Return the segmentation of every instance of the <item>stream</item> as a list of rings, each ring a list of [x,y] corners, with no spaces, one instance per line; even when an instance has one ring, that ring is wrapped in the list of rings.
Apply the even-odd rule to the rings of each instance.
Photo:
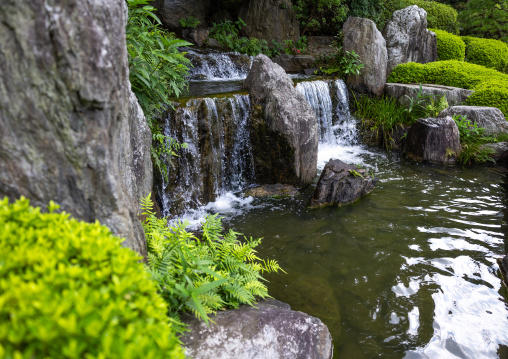
[[[244,125],[250,109],[248,96],[240,93],[217,94],[217,88],[230,93],[233,80],[212,78],[209,83],[201,78],[201,82],[216,93],[206,98],[185,99],[165,120],[165,133],[189,143],[189,148],[179,158],[168,183],[162,182],[158,194],[164,214],[187,220],[195,228],[206,213],[221,213],[225,226],[250,237],[263,237],[258,256],[277,260],[287,273],[267,274],[269,292],[274,298],[289,303],[292,308],[320,318],[328,327],[333,338],[334,358],[508,358],[508,290],[502,283],[496,259],[508,252],[507,176],[500,168],[480,166],[465,169],[418,164],[393,153],[361,144],[356,135],[356,121],[349,113],[347,92],[342,81],[307,80],[296,85],[316,111],[320,128],[318,170],[331,158],[372,168],[379,180],[374,191],[352,205],[310,210],[307,205],[315,183],[298,197],[283,199],[241,197],[242,190],[253,184],[252,155],[249,151],[249,137]]]

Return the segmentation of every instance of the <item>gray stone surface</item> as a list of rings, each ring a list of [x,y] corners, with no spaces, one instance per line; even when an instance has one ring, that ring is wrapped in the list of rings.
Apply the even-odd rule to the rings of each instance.
[[[348,85],[357,92],[363,93],[374,94],[378,96],[382,96],[387,76],[387,53],[386,42],[381,33],[376,27],[375,23],[368,19],[353,17],[349,17],[343,27],[344,40],[343,47],[345,51],[353,51],[359,54],[361,60],[364,65],[360,75],[349,76],[348,81]]]
[[[222,311],[211,319],[215,322],[208,326],[203,322],[187,315],[184,320],[189,326],[190,332],[181,338],[186,350],[186,355],[195,359],[269,359],[331,359],[333,352],[332,339],[327,327],[318,319],[301,312],[292,311],[287,304],[273,300],[265,300],[256,304],[256,308],[242,305],[239,309]]]
[[[480,127],[485,128],[485,134],[490,135],[498,133],[508,133],[508,123],[504,115],[499,109],[492,107],[470,106],[451,106],[439,113],[438,117],[442,117],[459,115],[466,116],[468,120],[470,120],[472,124],[476,123]]]
[[[498,258],[497,261],[499,266],[504,280],[507,286],[508,284],[508,255],[506,255],[502,258]]]
[[[508,162],[508,142],[498,142],[496,143],[490,143],[482,145],[482,148],[486,148],[490,150],[490,158],[496,162],[498,164],[502,164],[506,165]]]
[[[318,123],[314,112],[302,94],[296,90],[291,79],[280,66],[274,63],[266,55],[258,55],[253,62],[251,70],[243,86],[249,89],[252,106],[250,124],[251,136],[256,172],[256,182],[263,184],[284,183],[304,186],[310,184],[317,174]]]
[[[378,181],[369,176],[367,169],[358,168],[354,165],[347,164],[337,159],[330,159],[330,161],[326,164],[320,177],[313,195],[310,201],[310,207],[319,207],[333,205],[343,205],[353,203],[361,197],[373,191],[375,184]]]
[[[312,56],[298,55],[296,56],[284,54],[278,54],[272,61],[281,66],[286,72],[291,73],[303,73],[307,69],[313,68],[315,64],[315,58]]]
[[[290,197],[294,196],[299,195],[299,191],[295,187],[291,185],[277,184],[270,184],[261,186],[258,187],[250,188],[245,191],[245,196],[260,197]]]
[[[43,0],[25,1],[8,0],[0,2],[0,160],[0,197],[6,196],[13,200],[22,196],[28,197],[33,205],[45,207],[52,199],[73,217],[90,222],[97,220],[111,228],[118,235],[126,238],[124,245],[146,255],[146,245],[143,232],[137,217],[140,197],[148,195],[152,180],[152,170],[149,151],[151,135],[137,103],[130,90],[125,39],[126,12],[124,0],[103,1],[99,0],[55,2],[49,3]]]
[[[391,19],[387,23],[383,31],[383,35],[386,40],[386,44],[388,56],[387,74],[389,75],[392,69],[398,64],[410,62],[425,63],[437,61],[437,42],[436,35],[427,29],[427,12],[415,5],[394,12]]]
[[[200,21],[199,27],[206,27],[213,24],[207,24],[206,18],[211,9],[212,9],[211,0],[155,0],[149,4],[153,6],[157,9],[157,14],[164,26],[172,30],[174,30],[181,27],[179,20],[186,17],[192,16]]]
[[[440,164],[455,164],[457,157],[462,151],[459,132],[458,128],[455,122],[450,116],[440,118],[431,118],[419,119],[409,130],[407,136],[404,151],[406,155],[414,160]]]
[[[242,31],[247,36],[267,40],[271,46],[272,40],[279,42],[286,40],[298,41],[300,35],[299,24],[295,14],[291,0],[248,0],[240,10],[239,16],[246,24]]]
[[[449,107],[450,106],[462,105],[467,99],[474,91],[465,89],[447,86],[428,84],[422,84],[422,94],[427,95],[432,95],[436,101],[443,96],[446,96]],[[398,99],[400,103],[407,106],[410,102],[409,98],[415,99],[421,85],[415,84],[386,83],[385,88],[385,95]]]

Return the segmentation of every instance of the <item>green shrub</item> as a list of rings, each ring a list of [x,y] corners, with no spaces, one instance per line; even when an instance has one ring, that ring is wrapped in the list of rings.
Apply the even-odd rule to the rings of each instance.
[[[447,32],[443,30],[435,29],[431,29],[431,31],[435,32],[437,37],[437,46],[438,60],[440,61],[451,60],[464,61],[466,45],[460,36],[454,35]]]
[[[506,71],[508,62],[508,45],[500,40],[475,38],[476,37],[463,37],[463,39],[466,44],[465,57],[467,62],[476,64],[495,69],[499,71]]]
[[[53,212],[59,207],[50,202],[49,213],[41,213],[39,208],[29,207],[29,200],[22,198],[11,205],[6,197],[0,204],[0,357],[5,358],[183,358],[183,353],[178,341],[167,322],[165,302],[156,294],[156,284],[148,278],[148,274],[139,261],[140,257],[131,250],[121,246],[121,240],[111,234],[109,230],[98,223],[90,224],[71,219],[68,214]]]
[[[240,234],[231,230],[223,233],[221,221],[216,215],[207,217],[202,229],[202,238],[198,238],[185,230],[186,224],[180,223],[168,229],[166,218],[158,219],[152,211],[153,205],[149,196],[142,200],[142,205],[146,219],[143,224],[149,249],[149,268],[153,279],[158,283],[159,291],[168,304],[170,313],[176,316],[180,312],[191,312],[208,322],[208,315],[220,309],[229,307],[236,308],[241,304],[253,305],[257,297],[265,298],[269,296],[261,273],[281,270],[278,264],[275,260],[264,261],[259,259],[254,248],[260,243],[261,239],[246,239],[241,242],[236,237]]]
[[[463,62],[449,60],[451,61],[442,61],[424,64],[411,63],[401,64],[394,68],[388,78],[388,82],[413,83],[417,82],[437,84],[474,90],[476,92],[468,98],[467,103],[469,105],[498,107],[508,118],[508,75],[479,65]]]
[[[302,35],[336,35],[341,32],[343,23],[347,19],[348,7],[344,0],[298,0],[293,1],[295,14],[300,23],[300,30]]]
[[[459,17],[461,35],[465,35],[486,38],[497,39],[508,43],[508,0],[468,0],[463,11],[460,12]]]
[[[457,20],[458,13],[455,9],[448,5],[433,1],[419,0],[401,0],[402,8],[412,5],[416,5],[427,12],[427,19],[428,27],[443,30],[452,34],[459,34],[459,24]]]

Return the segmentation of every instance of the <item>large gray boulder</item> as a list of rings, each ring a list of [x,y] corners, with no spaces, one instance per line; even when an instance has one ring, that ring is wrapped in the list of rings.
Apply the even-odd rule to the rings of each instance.
[[[387,53],[386,42],[373,21],[367,19],[355,17],[349,17],[343,27],[344,40],[343,47],[345,51],[354,51],[359,55],[360,59],[364,65],[360,75],[349,76],[348,81],[348,85],[357,92],[363,93],[374,94],[378,96],[382,96],[387,76]]]
[[[44,207],[52,200],[60,204],[64,210],[76,218],[90,222],[97,220],[111,228],[115,234],[126,238],[124,245],[146,255],[146,245],[142,229],[138,219],[139,199],[149,194],[152,178],[150,155],[151,135],[138,104],[130,89],[125,38],[126,10],[124,0],[95,0],[85,1],[73,0],[49,4],[44,0],[24,1],[7,0],[0,2],[0,112],[0,198],[6,196],[13,200],[22,196],[28,197],[33,205]]]
[[[155,0],[149,4],[153,6],[157,9],[157,14],[164,26],[169,29],[174,30],[181,27],[179,20],[191,16],[199,20],[200,22],[199,27],[205,27],[212,24],[207,24],[206,18],[212,7],[211,4],[211,0]]]
[[[272,40],[282,43],[285,40],[289,40],[298,41],[300,35],[299,24],[295,14],[291,0],[248,0],[239,12],[239,17],[245,21],[246,25],[242,30],[246,36],[267,40],[271,46]]]
[[[318,125],[316,115],[302,94],[296,90],[291,79],[280,66],[274,63],[266,55],[259,55],[254,59],[251,71],[243,85],[249,90],[252,106],[250,123],[252,150],[256,172],[256,181],[261,184],[282,183],[304,186],[310,184],[317,174]]]
[[[471,124],[475,124],[479,127],[485,128],[485,135],[491,135],[499,133],[508,133],[508,123],[503,113],[497,108],[492,107],[470,106],[451,106],[439,113],[438,117],[454,116],[457,115],[467,116],[467,119],[471,121]]]
[[[414,160],[440,164],[455,164],[458,156],[462,150],[460,142],[460,136],[458,128],[455,122],[450,116],[442,118],[430,118],[420,119],[409,129],[405,144],[404,153]]]
[[[447,101],[449,106],[453,106],[460,105],[466,101],[467,99],[474,91],[465,89],[448,86],[429,84],[421,84],[421,94],[427,96],[432,96],[432,97],[436,103],[442,96],[446,96]],[[402,105],[407,106],[410,104],[411,99],[415,100],[420,89],[420,84],[410,84],[390,83],[386,83],[385,88],[385,94],[390,97],[397,98]],[[430,97],[426,99],[429,101]]]
[[[387,23],[383,31],[383,35],[386,40],[386,44],[388,56],[387,74],[389,75],[393,68],[398,64],[410,62],[425,63],[437,61],[437,39],[435,34],[427,29],[427,12],[415,5],[406,8],[394,12],[391,19]]]
[[[235,310],[221,311],[211,318],[215,322],[207,326],[204,322],[188,316],[183,319],[189,326],[190,332],[181,338],[186,350],[186,355],[195,359],[294,359],[331,359],[333,352],[332,339],[327,327],[319,319],[297,311],[292,311],[289,305],[275,300],[265,300],[256,304],[256,308],[248,306],[243,306]]]
[[[369,174],[367,169],[362,169],[358,168],[354,165],[347,164],[337,159],[330,159],[330,161],[326,164],[320,177],[313,195],[310,201],[310,207],[320,207],[332,205],[343,205],[353,203],[361,197],[373,191],[375,184],[377,180],[372,178]]]

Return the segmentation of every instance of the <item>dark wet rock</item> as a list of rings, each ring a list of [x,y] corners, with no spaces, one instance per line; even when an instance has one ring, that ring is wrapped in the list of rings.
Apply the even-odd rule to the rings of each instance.
[[[206,19],[207,16],[212,7],[211,0],[154,0],[150,5],[154,6],[157,10],[157,14],[164,26],[172,31],[181,27],[180,19],[187,18],[191,16],[200,21],[199,27],[207,27],[208,25]]]
[[[332,52],[334,51],[332,47],[334,40],[335,42],[335,37],[331,36],[307,36],[307,45],[312,54],[316,54],[323,53]]]
[[[270,45],[274,41],[281,43],[285,40],[289,40],[298,41],[300,35],[299,24],[295,14],[291,0],[251,0],[246,2],[240,11],[239,17],[245,21],[246,25],[242,30],[246,36],[267,40]]]
[[[508,164],[508,142],[500,142],[496,143],[490,143],[482,145],[482,148],[484,148],[488,149],[490,153],[489,157],[493,160],[498,164],[502,164],[504,165]]]
[[[389,75],[392,69],[398,64],[410,62],[425,63],[437,61],[437,42],[436,35],[427,29],[427,12],[415,5],[406,8],[394,12],[391,19],[387,23],[383,31],[383,35],[386,40],[388,59],[387,74]]]
[[[430,118],[420,119],[414,124],[413,124],[408,132],[404,149],[404,153],[409,157],[417,161],[423,161],[431,163],[444,164],[455,164],[458,156],[462,150],[460,142],[460,137],[458,128],[454,120],[450,116],[441,118]]]
[[[202,47],[208,44],[208,42],[207,42],[210,30],[209,29],[197,28],[194,28],[190,29],[184,29],[181,31],[183,39],[192,43],[198,46],[198,47]]]
[[[497,261],[501,271],[501,273],[506,284],[507,286],[508,284],[508,255],[507,255],[502,258],[498,258]]]
[[[314,68],[315,63],[315,58],[311,56],[307,56],[303,55],[296,56],[284,54],[280,54],[275,57],[273,61],[282,67],[286,72],[291,73],[304,73],[306,69]]]
[[[319,207],[331,205],[343,205],[353,203],[361,197],[373,191],[375,184],[377,180],[372,178],[369,174],[367,169],[358,168],[354,165],[347,164],[337,159],[332,159],[326,164],[320,177],[313,195],[310,201],[310,207]]]
[[[50,6],[43,0],[25,1],[8,1],[0,2],[0,123],[0,198],[6,196],[13,200],[22,196],[29,198],[32,205],[44,207],[53,200],[74,217],[89,222],[100,221],[118,235],[126,238],[124,245],[146,255],[146,244],[138,216],[140,198],[148,195],[151,186],[152,170],[150,159],[151,134],[137,102],[130,90],[125,35],[127,9],[123,0],[101,1],[97,0],[61,2],[59,6]]]
[[[345,51],[354,51],[359,55],[360,59],[364,65],[360,75],[349,76],[348,83],[354,91],[362,93],[373,94],[379,96],[383,95],[384,86],[386,82],[387,74],[386,70],[387,64],[387,53],[386,42],[381,33],[372,20],[355,17],[349,17],[343,27],[344,40],[343,47]]]
[[[467,119],[471,121],[472,125],[476,123],[478,127],[485,128],[485,135],[491,135],[499,133],[508,133],[508,123],[502,112],[497,108],[492,107],[470,106],[452,106],[439,113],[438,117],[452,116],[458,115],[467,116]]]
[[[316,115],[302,94],[296,90],[291,79],[280,66],[274,63],[266,55],[258,55],[254,60],[251,70],[244,84],[249,91],[252,105],[250,123],[250,133],[256,171],[256,181],[263,184],[284,183],[302,186],[310,184],[316,176],[317,172],[318,126]]]
[[[299,191],[295,187],[291,185],[279,184],[267,184],[269,185],[258,186],[260,187],[251,188],[245,191],[245,196],[260,197],[290,197],[299,195]]]
[[[275,300],[263,300],[256,304],[256,308],[242,305],[239,309],[223,311],[212,317],[213,322],[208,327],[204,322],[187,315],[184,320],[189,326],[190,332],[181,338],[188,356],[197,359],[220,359],[224,358],[247,359],[283,358],[292,359],[296,358],[307,359],[331,359],[333,352],[332,339],[327,327],[319,319],[298,311],[292,311],[289,305]]]
[[[466,101],[467,99],[474,91],[455,87],[429,84],[421,84],[422,95],[431,95],[434,99],[434,101],[438,101],[441,97],[446,96],[447,101],[449,106],[455,106],[460,105]],[[386,83],[385,88],[385,95],[398,99],[400,103],[406,106],[410,104],[410,99],[415,99],[420,90],[420,84],[415,84]],[[429,97],[427,101],[431,101]]]

